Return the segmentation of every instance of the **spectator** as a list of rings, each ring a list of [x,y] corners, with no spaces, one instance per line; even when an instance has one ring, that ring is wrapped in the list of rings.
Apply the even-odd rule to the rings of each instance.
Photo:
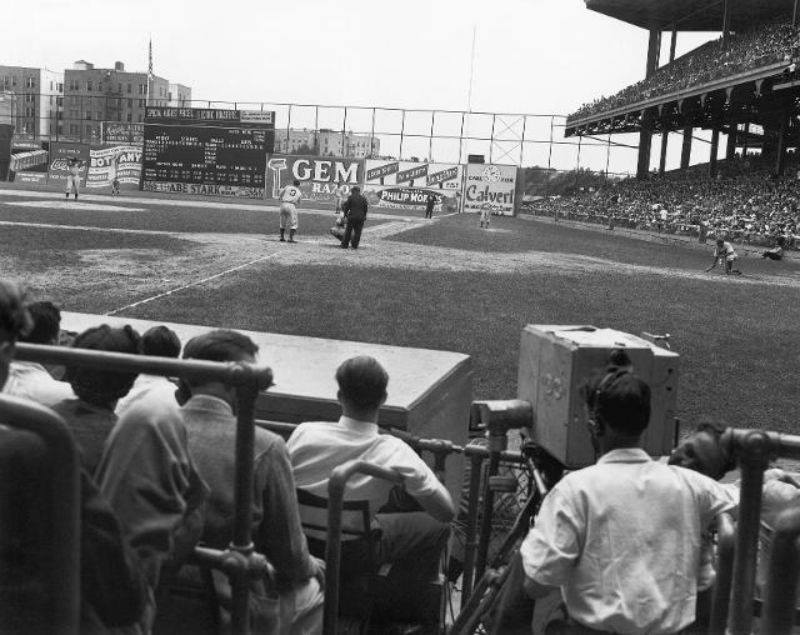
[[[797,29],[789,23],[759,25],[752,29],[730,34],[726,40],[722,37],[703,45],[657,70],[645,79],[624,89],[613,96],[600,98],[584,105],[571,115],[570,119],[596,115],[618,108],[629,106],[648,99],[751,70],[777,62],[785,61],[789,65],[797,46]]]
[[[301,633],[320,631],[322,622],[323,566],[309,555],[306,539],[302,532],[291,465],[284,440],[274,434],[256,427],[255,434],[255,450],[253,512],[253,539],[256,551],[264,554],[276,569],[281,614],[290,624],[280,624],[281,632]],[[189,433],[189,446],[200,472],[211,489],[203,535],[204,542],[213,547],[224,548],[229,544],[233,527],[234,507],[236,419],[234,415],[236,393],[234,388],[217,381],[192,380],[181,384],[182,395],[189,398],[180,410]],[[219,330],[192,339],[186,345],[183,358],[220,362],[254,362],[259,348],[249,338],[233,331]],[[270,602],[256,587],[252,596],[254,614],[270,619]],[[217,592],[226,596],[231,589],[218,583]],[[253,624],[254,631],[265,630],[268,626]]]
[[[362,460],[396,472],[403,477],[403,489],[398,492],[386,481],[363,475],[356,476],[348,484],[345,500],[368,500],[373,516],[372,526],[379,534],[378,553],[373,555],[378,564],[393,563],[392,576],[412,575],[419,582],[435,579],[441,554],[449,535],[449,523],[456,513],[448,492],[425,463],[406,443],[392,436],[380,434],[377,423],[379,410],[387,397],[388,374],[374,358],[362,356],[346,360],[337,368],[336,377],[339,388],[337,396],[342,408],[342,415],[338,422],[309,422],[300,424],[291,435],[288,446],[298,488],[327,499],[329,475],[334,468],[350,460]],[[348,575],[348,565],[364,565],[364,546],[354,539],[343,543],[343,574]],[[344,517],[343,528],[363,532],[361,521]],[[320,519],[313,516],[316,510],[303,507],[304,519],[319,525]],[[324,551],[324,542],[311,538],[312,549],[317,553]]]
[[[42,580],[51,574],[50,564],[43,559],[42,546],[48,537],[43,506],[48,498],[49,485],[43,444],[37,435],[0,424],[0,446],[3,450],[0,468],[0,621],[2,631],[23,633],[44,632],[49,626]],[[137,559],[123,538],[119,522],[87,473],[82,469],[80,484],[81,523],[80,544],[81,618],[80,632],[100,632],[107,628],[128,626],[134,623],[142,613],[145,595],[142,574]],[[23,292],[14,284],[0,279],[0,389],[6,380],[16,340],[29,334],[35,323],[25,309]]]
[[[55,380],[42,364],[36,362],[12,361],[8,380],[3,392],[9,395],[26,398],[46,406],[52,406],[64,400],[75,397],[68,383]],[[19,342],[47,345],[57,345],[59,341],[61,317],[60,309],[50,301],[40,301],[29,304],[28,310],[33,321],[33,328],[28,334],[21,337]]]
[[[159,375],[139,374],[129,393],[118,401],[116,411],[118,415],[132,403],[145,394],[154,399],[162,399],[167,402],[176,403],[175,396],[177,385],[167,378]],[[146,356],[170,358],[178,358],[181,350],[181,343],[177,333],[163,325],[150,328],[142,336],[139,347],[139,353]]]
[[[137,377],[136,373],[122,373],[81,366],[67,368],[65,378],[71,386],[75,397],[61,401],[53,407],[66,421],[72,432],[81,451],[83,467],[93,474],[100,459],[104,444],[117,419],[115,412],[117,401],[128,393]],[[73,342],[72,347],[99,351],[134,354],[138,354],[140,335],[128,325],[123,328],[111,328],[107,324],[85,330]]]
[[[177,569],[191,552],[201,535],[208,488],[199,475],[188,449],[187,433],[177,403],[146,399],[141,399],[132,404],[121,416],[106,441],[96,476],[102,492],[120,519],[130,546],[137,554],[146,584],[147,596],[146,606],[136,632],[150,633],[156,612],[156,591],[165,568]]]
[[[763,598],[766,589],[767,571],[767,560],[777,519],[781,512],[800,505],[800,474],[787,472],[782,469],[773,467],[765,472],[762,493],[758,566],[756,577],[756,592]],[[682,441],[671,454],[669,463],[693,470],[719,481],[736,467],[736,459],[721,442],[724,428],[709,422],[701,422],[694,432]],[[738,499],[739,495],[740,481],[722,484],[730,490],[732,496]]]

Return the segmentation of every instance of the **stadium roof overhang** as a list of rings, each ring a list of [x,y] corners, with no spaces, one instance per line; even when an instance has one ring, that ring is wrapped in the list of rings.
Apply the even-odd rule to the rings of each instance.
[[[709,107],[713,104],[716,111],[724,110],[727,121],[755,121],[759,118],[752,115],[752,109],[747,104],[756,109],[768,109],[775,99],[787,99],[800,96],[800,80],[795,84],[793,80],[797,79],[798,73],[791,72],[792,62],[782,61],[754,70],[644,100],[622,107],[583,117],[571,117],[566,121],[565,136],[587,136],[600,134],[637,132],[641,129],[645,112],[655,116],[656,130],[680,129],[682,117],[676,115],[677,119],[670,123],[662,115],[669,112],[683,113],[690,106],[697,110],[698,104],[701,110],[709,110],[708,121],[704,121],[706,115],[698,115],[694,125],[702,127],[713,124],[713,117]],[[741,108],[737,115],[737,106]]]
[[[679,31],[722,31],[724,0],[585,0],[587,8],[592,10],[645,29],[667,31],[675,29]],[[730,28],[735,31],[754,24],[758,24],[777,16],[790,14],[794,6],[794,0],[728,0],[730,4]]]

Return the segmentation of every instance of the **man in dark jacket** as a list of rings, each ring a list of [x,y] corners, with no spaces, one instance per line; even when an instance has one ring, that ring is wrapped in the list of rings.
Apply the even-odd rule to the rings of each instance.
[[[357,249],[360,242],[361,233],[366,219],[368,208],[367,200],[362,196],[359,187],[353,187],[349,196],[342,208],[345,214],[347,221],[347,225],[341,247],[346,250],[350,244],[352,239],[352,245],[353,249]]]

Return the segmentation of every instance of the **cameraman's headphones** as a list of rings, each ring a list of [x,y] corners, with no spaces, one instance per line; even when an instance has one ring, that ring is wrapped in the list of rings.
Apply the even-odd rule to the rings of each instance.
[[[599,437],[605,435],[606,423],[599,411],[599,400],[603,393],[616,383],[619,378],[630,373],[631,369],[628,367],[612,367],[597,385],[592,393],[591,398],[588,426],[594,437]],[[596,452],[599,448],[595,448]]]

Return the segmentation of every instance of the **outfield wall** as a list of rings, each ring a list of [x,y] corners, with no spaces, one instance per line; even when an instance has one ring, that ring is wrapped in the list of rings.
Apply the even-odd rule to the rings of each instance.
[[[495,215],[515,215],[522,197],[517,166],[485,164],[448,164],[377,159],[365,159],[303,155],[272,154],[265,157],[264,201],[276,201],[281,188],[298,179],[306,201],[333,207],[335,187],[343,185],[347,191],[359,185],[372,207],[413,212],[424,212],[429,195],[435,196],[435,213],[478,213],[487,207]],[[134,141],[138,133],[135,129],[109,130],[109,142],[99,147],[73,143],[51,143],[47,175],[18,173],[17,181],[33,184],[63,186],[67,173],[67,160],[74,155],[85,162],[82,177],[82,186],[99,191],[111,187],[115,174],[123,189],[141,189],[142,177],[143,145]],[[229,193],[223,184],[209,183],[190,188],[173,189],[165,180],[163,193],[224,196]]]

